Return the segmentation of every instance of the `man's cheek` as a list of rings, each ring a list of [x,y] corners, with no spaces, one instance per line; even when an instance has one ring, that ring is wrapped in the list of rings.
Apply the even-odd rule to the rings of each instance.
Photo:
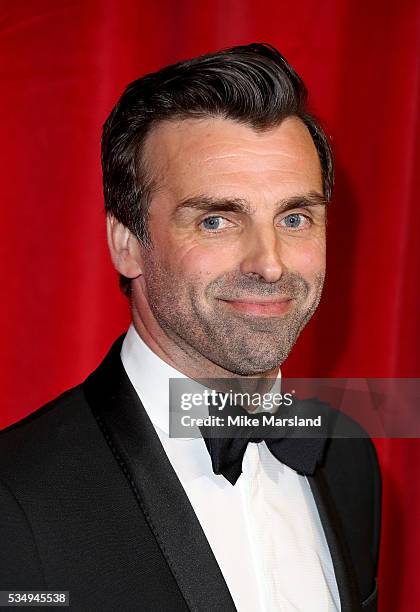
[[[315,242],[296,245],[296,247],[288,250],[284,257],[284,265],[292,272],[297,272],[304,276],[320,273],[325,269],[326,260],[325,253],[325,247],[323,243]]]
[[[177,255],[176,264],[177,269],[185,275],[192,279],[210,279],[215,278],[228,271],[231,271],[234,264],[228,254],[221,249],[211,248],[204,248],[200,245],[190,245],[190,246],[178,251]]]

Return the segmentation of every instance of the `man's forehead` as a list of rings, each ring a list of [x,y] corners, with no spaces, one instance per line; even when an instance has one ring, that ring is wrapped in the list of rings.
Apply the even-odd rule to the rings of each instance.
[[[161,186],[179,180],[191,181],[194,176],[211,174],[220,175],[258,173],[274,173],[278,172],[314,174],[314,180],[320,179],[321,171],[318,154],[309,132],[303,122],[297,117],[286,118],[281,124],[262,131],[230,119],[218,118],[189,118],[159,122],[148,135],[143,151],[144,159],[155,184]]]

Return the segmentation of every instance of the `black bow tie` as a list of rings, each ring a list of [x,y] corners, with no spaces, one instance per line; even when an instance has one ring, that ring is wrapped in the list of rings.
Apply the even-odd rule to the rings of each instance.
[[[229,431],[234,434],[230,437],[221,437],[220,427],[211,426],[200,426],[200,430],[211,458],[213,473],[222,474],[233,486],[242,472],[242,461],[249,442],[260,442],[264,440],[268,448],[275,458],[302,475],[312,475],[315,471],[316,467],[322,460],[327,439],[326,415],[322,408],[326,406],[317,401],[299,401],[293,410],[293,414],[306,417],[310,414],[313,417],[324,413],[325,421],[319,433],[319,437],[292,437],[298,435],[306,435],[297,433],[297,429],[282,427],[277,428],[278,437],[272,437],[276,434],[272,427],[268,428],[270,433],[269,438],[263,433],[269,431],[261,425],[237,427]],[[230,414],[237,416],[252,416],[240,406],[229,406]],[[275,416],[287,417],[291,416],[290,411],[281,410]],[[209,406],[209,414],[213,416],[217,415],[217,409],[213,406]],[[261,423],[262,419],[262,413],[251,415]]]

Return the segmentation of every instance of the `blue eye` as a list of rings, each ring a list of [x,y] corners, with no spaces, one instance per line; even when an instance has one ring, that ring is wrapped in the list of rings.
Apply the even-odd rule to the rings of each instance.
[[[211,216],[202,220],[203,227],[208,230],[212,230],[216,229],[216,230],[220,228],[220,220],[224,218],[220,216]]]
[[[302,218],[305,217],[301,214],[293,213],[294,214],[287,215],[283,220],[287,228],[294,229],[300,227],[302,224]]]

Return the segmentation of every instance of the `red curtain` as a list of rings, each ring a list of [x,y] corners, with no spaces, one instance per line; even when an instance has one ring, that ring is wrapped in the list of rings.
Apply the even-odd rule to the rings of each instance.
[[[282,371],[288,376],[385,377],[420,377],[419,307],[420,211],[414,173],[420,154],[415,137],[417,124],[419,14],[415,2],[408,0],[302,0],[298,2],[243,0],[161,0],[153,3],[142,0],[30,0],[15,2],[2,0],[0,4],[1,112],[0,120],[1,182],[1,254],[3,297],[1,301],[2,349],[0,360],[2,393],[1,427],[17,420],[67,388],[81,381],[97,364],[114,338],[127,327],[129,316],[106,250],[100,176],[100,131],[103,122],[127,82],[166,63],[230,45],[262,40],[276,45],[302,75],[309,89],[312,107],[321,118],[332,138],[337,160],[337,180],[329,227],[329,271],[326,289],[318,312],[303,334]],[[417,525],[420,514],[420,446],[417,440],[377,440],[384,481],[383,527],[380,572],[380,610],[392,612],[419,609],[420,583],[416,575],[420,536]]]

